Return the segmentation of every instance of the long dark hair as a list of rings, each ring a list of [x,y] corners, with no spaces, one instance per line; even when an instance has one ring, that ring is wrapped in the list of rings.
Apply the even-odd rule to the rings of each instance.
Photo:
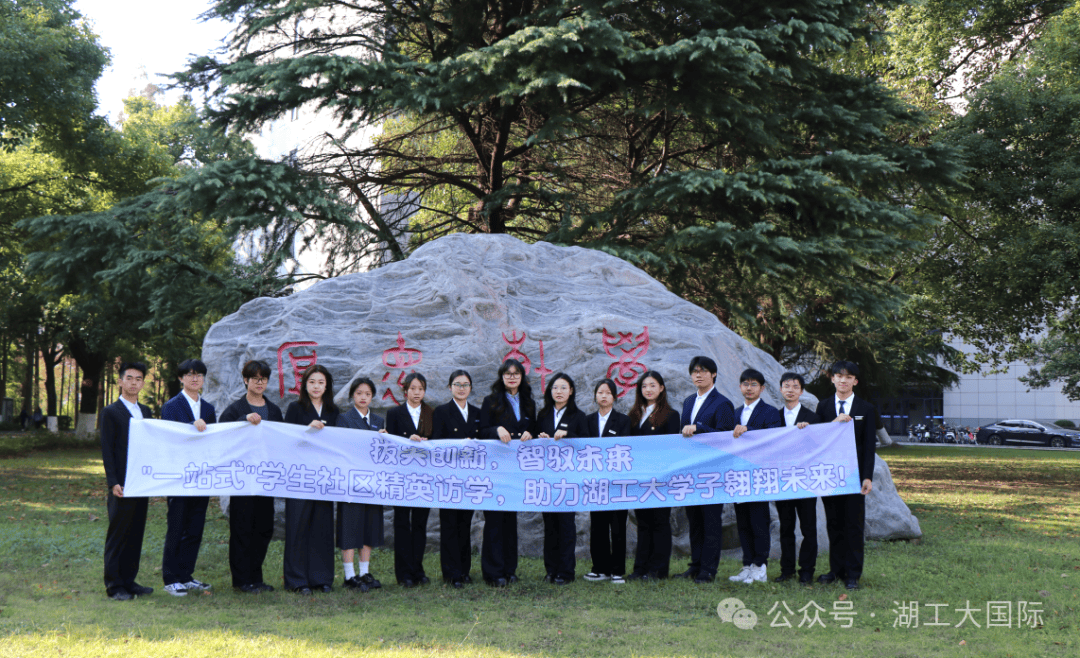
[[[498,370],[496,379],[492,385],[491,394],[494,398],[493,414],[496,419],[503,414],[509,404],[505,398],[507,391],[503,381],[503,376],[511,367],[515,367],[521,374],[521,382],[518,393],[520,402],[520,407],[523,418],[535,418],[536,407],[532,395],[531,385],[529,383],[524,366],[517,359],[506,359]]]
[[[419,424],[416,429],[418,435],[430,438],[433,427],[433,411],[430,405],[425,401],[421,399]],[[420,373],[413,372],[408,374],[405,378],[402,385],[406,394],[412,383],[417,381],[421,383],[426,394],[427,383],[426,378]],[[406,397],[406,401],[402,402],[400,406],[407,409],[408,405],[408,401]]]
[[[649,370],[642,374],[636,386],[635,401],[629,415],[633,423],[640,425],[642,421],[642,416],[649,403],[642,394],[642,388],[644,380],[651,377],[660,385],[662,389],[656,401],[656,406],[651,415],[653,426],[658,426],[663,424],[672,410],[668,401],[666,385],[661,374],[657,371]]]
[[[554,411],[555,405],[552,393],[553,385],[557,380],[562,379],[568,383],[571,389],[571,394],[566,404],[565,408],[566,412],[572,414],[578,411],[576,400],[576,387],[571,377],[565,373],[559,372],[554,375],[547,385],[544,396],[544,406],[540,413],[542,417],[549,409]]]
[[[311,376],[317,373],[322,373],[325,377],[327,382],[327,386],[322,398],[323,409],[338,410],[333,400],[334,395],[333,388],[333,381],[332,376],[326,367],[318,364],[307,367],[302,376],[299,394],[299,400],[301,405],[304,409],[309,411],[313,410],[313,404],[306,389],[306,386]]]

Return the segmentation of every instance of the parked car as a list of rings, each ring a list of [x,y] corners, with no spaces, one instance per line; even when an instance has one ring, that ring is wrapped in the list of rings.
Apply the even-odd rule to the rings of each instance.
[[[1080,431],[1071,429],[1065,429],[1050,423],[1017,419],[1010,419],[1001,421],[981,428],[978,432],[976,438],[977,443],[987,445],[1003,445],[1009,443],[1028,445],[1035,445],[1060,448],[1064,447],[1075,448],[1080,448]]]

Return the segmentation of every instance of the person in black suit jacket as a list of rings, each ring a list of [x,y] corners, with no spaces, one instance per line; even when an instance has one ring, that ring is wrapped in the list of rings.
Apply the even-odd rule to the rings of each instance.
[[[771,538],[769,530],[770,518],[768,502],[764,501],[735,503],[735,508],[738,532],[743,553],[743,570],[728,580],[746,583],[767,581],[767,563],[771,545]],[[747,369],[740,375],[740,391],[744,398],[744,404],[735,410],[736,425],[732,435],[736,440],[747,431],[781,427],[782,421],[777,409],[760,400],[765,381],[763,374],[754,369]]]
[[[210,585],[197,580],[193,576],[203,533],[209,496],[167,496],[167,527],[162,558],[162,575],[165,585],[165,591],[175,596],[184,596],[190,591],[200,591],[210,589]],[[200,359],[189,359],[179,365],[177,374],[184,389],[162,407],[161,420],[192,424],[200,433],[216,421],[216,413],[213,406],[200,397],[207,369]]]
[[[536,424],[537,438],[558,440],[565,438],[578,438],[586,435],[585,415],[577,407],[575,382],[566,374],[561,372],[555,374],[549,382],[545,394],[545,405],[538,415]],[[563,585],[573,581],[576,575],[575,549],[576,545],[576,512],[544,512],[542,516],[544,527],[544,559],[546,574],[544,581],[558,585]]]
[[[591,571],[583,577],[589,581],[611,580],[614,584],[625,584],[626,534],[628,510],[604,510],[590,512],[590,550],[593,562]],[[599,381],[594,388],[594,397],[598,410],[586,416],[586,436],[603,438],[628,436],[630,432],[630,418],[614,409],[617,387],[613,380],[606,378]]]
[[[471,531],[474,510],[440,509],[440,558],[443,580],[455,588],[463,588],[466,583],[471,583]],[[472,390],[472,376],[465,370],[456,370],[450,375],[449,384],[452,400],[436,408],[433,413],[432,440],[449,439],[478,439],[480,432],[480,410],[467,402]]]
[[[526,441],[532,438],[532,431],[536,416],[535,403],[532,398],[532,392],[523,365],[515,359],[506,359],[499,368],[497,380],[492,384],[491,393],[485,397],[481,407],[480,439],[498,439],[505,444],[514,439]],[[481,559],[482,575],[486,582],[498,588],[517,582],[518,548],[517,513],[512,511],[488,510],[484,512],[485,521]]]
[[[864,563],[865,497],[871,492],[875,458],[878,411],[874,405],[853,395],[853,388],[858,382],[858,366],[851,362],[839,361],[829,369],[836,395],[819,403],[818,412],[823,422],[854,422],[855,441],[861,486],[860,493],[823,497],[823,505],[826,516],[826,527],[830,543],[830,571],[819,577],[818,582],[825,583],[843,580],[848,590],[858,589]]]
[[[647,581],[668,578],[672,546],[671,507],[636,510],[638,541],[633,572],[626,580]],[[678,413],[669,406],[663,378],[658,371],[646,371],[639,380],[636,389],[635,402],[629,415],[632,436],[649,436],[678,434],[680,429]]]
[[[229,563],[234,588],[246,593],[256,594],[265,591],[273,591],[273,587],[264,582],[262,569],[268,547],[273,537],[274,523],[274,498],[270,496],[231,496],[229,503],[229,524],[230,528]],[[245,395],[232,403],[224,410],[219,419],[221,423],[244,420],[256,426],[263,420],[283,423],[283,416],[279,407],[265,398],[264,393],[272,373],[271,367],[265,361],[249,360],[242,368],[242,376],[246,389]]]
[[[680,420],[683,436],[688,438],[700,433],[721,432],[731,431],[735,426],[733,404],[714,387],[718,369],[714,360],[706,356],[696,356],[691,361],[689,367],[690,378],[696,389],[696,393],[684,398]],[[691,551],[691,560],[688,569],[677,577],[691,578],[697,583],[713,582],[718,568],[722,546],[722,529],[723,503],[685,507],[688,520]]]
[[[427,541],[427,524],[431,508],[394,506],[394,539],[395,573],[398,583],[407,588],[430,583],[423,566],[423,557]],[[433,422],[433,410],[423,400],[426,393],[426,379],[420,373],[411,373],[405,377],[403,384],[406,395],[406,402],[388,411],[385,428],[389,434],[408,438],[414,441],[426,441],[432,436]]]
[[[304,595],[310,595],[314,592],[331,593],[334,576],[334,503],[329,501],[285,498],[285,536],[283,562],[283,581],[285,589]],[[306,369],[302,376],[298,401],[289,403],[284,415],[284,422],[320,430],[327,426],[336,426],[340,413],[333,400],[333,378],[323,365],[315,364]]]
[[[143,419],[152,417],[150,409],[138,402],[138,396],[142,389],[147,368],[143,363],[122,363],[119,372],[120,399],[102,409],[100,417],[100,433],[102,457],[108,487],[107,510],[109,519],[104,548],[104,583],[108,597],[122,601],[152,593],[154,589],[137,584],[135,580],[139,570],[148,506],[148,497],[124,497],[129,435],[129,423],[132,418]]]
[[[341,551],[344,574],[344,587],[364,592],[381,588],[381,582],[370,573],[371,548],[375,546],[381,546],[384,540],[383,517],[383,507],[379,505],[338,502],[337,507],[337,523],[336,528],[337,546]],[[377,392],[374,382],[366,377],[359,377],[350,384],[349,394],[352,404],[347,411],[338,416],[337,426],[352,429],[374,431],[385,433],[385,419],[369,410]],[[355,550],[360,547],[359,565],[354,565]]]
[[[817,558],[817,545],[816,497],[776,501],[781,550],[781,574],[775,578],[775,582],[784,582],[794,577],[796,572],[796,545],[795,529],[797,521],[804,537],[798,555],[799,583],[808,584],[812,582]],[[793,372],[785,372],[780,379],[781,394],[785,402],[785,408],[780,412],[785,426],[801,429],[822,421],[816,413],[801,405],[800,398],[804,390],[805,382],[802,376]]]

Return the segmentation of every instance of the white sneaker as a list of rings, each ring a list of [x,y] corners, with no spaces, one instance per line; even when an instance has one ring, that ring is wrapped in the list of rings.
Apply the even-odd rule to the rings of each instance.
[[[767,565],[764,564],[759,566],[753,566],[750,573],[745,581],[747,584],[758,582],[767,582]]]
[[[741,571],[737,574],[730,577],[729,576],[729,580],[733,582],[748,582],[747,578],[750,576],[751,571],[753,567],[751,566],[744,566]]]
[[[612,584],[625,584],[626,582],[624,576],[620,575],[612,575],[610,580]]]
[[[588,581],[595,582],[608,580],[609,576],[607,574],[603,574],[592,572],[590,572],[584,575],[584,579]]]
[[[199,591],[209,590],[213,587],[211,585],[194,579],[193,578],[190,582],[184,583],[184,587],[188,590]]]
[[[173,596],[181,597],[187,595],[187,589],[185,585],[181,583],[172,583],[163,587],[164,591]]]

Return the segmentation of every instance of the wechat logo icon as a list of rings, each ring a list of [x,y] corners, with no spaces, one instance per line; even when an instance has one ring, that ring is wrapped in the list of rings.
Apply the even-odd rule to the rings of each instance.
[[[721,601],[717,607],[717,613],[722,622],[727,623],[732,623],[741,630],[749,630],[754,628],[757,623],[757,617],[756,613],[746,607],[744,603],[738,598],[728,598]]]

